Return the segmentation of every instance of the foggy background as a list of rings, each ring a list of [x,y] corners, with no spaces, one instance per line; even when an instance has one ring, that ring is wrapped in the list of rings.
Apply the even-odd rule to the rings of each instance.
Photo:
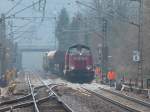
[[[16,20],[16,19],[7,20],[7,23],[5,24],[13,23],[13,26],[17,26],[18,27],[13,27],[13,31],[15,31],[19,29],[17,28],[23,25],[24,27],[20,29],[19,30],[18,32],[14,33],[13,37],[15,42],[18,42],[19,46],[49,46],[53,48],[56,48],[57,46],[57,40],[56,40],[54,35],[55,27],[55,23],[57,18],[55,20],[54,17],[57,17],[63,7],[65,7],[69,13],[71,15],[72,15],[78,11],[77,5],[75,4],[75,0],[47,0],[45,12],[45,17],[52,17],[50,18],[45,18],[42,22],[39,18],[27,20],[20,19]],[[24,52],[23,55],[22,60],[22,64],[23,68],[27,69],[31,69],[38,70],[36,69],[42,70],[42,59],[43,53],[41,52]],[[11,15],[13,14],[19,10],[33,3],[33,1],[35,2],[39,0],[0,0],[0,13],[8,13],[8,10],[12,8],[17,2],[21,1],[19,5],[13,10],[7,15]],[[17,14],[16,17],[43,17],[42,12],[38,11],[38,5],[37,6],[36,4],[34,8],[30,8],[22,12]],[[9,32],[11,28],[9,26],[11,25],[6,25],[8,30],[7,32]],[[22,31],[26,31],[26,33],[22,33]],[[10,35],[6,36],[9,37],[9,36]]]

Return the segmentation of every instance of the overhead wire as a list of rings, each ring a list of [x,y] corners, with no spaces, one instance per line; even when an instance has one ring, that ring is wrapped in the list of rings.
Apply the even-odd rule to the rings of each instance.
[[[14,6],[5,13],[5,15],[7,15],[12,11],[19,5],[20,5],[20,3],[24,0],[19,0]]]
[[[29,5],[22,9],[18,11],[17,10],[14,14],[10,14],[12,15],[6,17],[8,20],[8,18],[12,18],[13,16],[13,19],[16,15],[17,14],[18,14],[26,10],[27,9],[28,9],[39,3],[41,0],[39,0],[35,2],[30,5]],[[19,1],[15,4],[17,5],[15,5],[9,10],[8,10],[6,14],[8,15],[11,11],[17,7],[22,1],[22,0]],[[45,12],[46,0],[44,0],[43,14]],[[24,24],[22,28],[26,27],[27,25],[26,23],[25,26]],[[14,39],[18,38],[19,36],[20,38],[20,35],[15,38]],[[21,35],[25,33],[26,31],[21,34]],[[42,15],[45,16],[45,14]],[[24,19],[26,18],[21,18]],[[42,16],[41,18],[43,18]],[[16,18],[15,17],[15,19],[16,19]],[[34,17],[34,19],[35,19],[35,18]],[[33,20],[32,19],[32,21],[33,21]],[[29,23],[30,25],[30,22]],[[9,35],[9,34],[8,33],[8,35]]]
[[[122,15],[120,15],[116,10],[115,14],[116,12],[117,16],[123,17],[121,18],[123,19],[119,18],[120,20],[121,21],[131,24],[135,26],[140,26],[138,24],[131,21],[126,17]],[[97,9],[89,5],[83,3],[79,1],[76,1],[77,4],[80,4],[90,8],[93,10],[97,11]],[[106,15],[112,17],[113,17],[115,16],[109,13],[103,13]],[[99,16],[99,18],[100,18],[100,17]]]
[[[127,19],[127,17],[120,14],[116,11],[116,15],[119,16],[118,20],[122,21],[135,26],[138,27],[139,27],[139,24],[133,21],[130,21],[128,17]]]
[[[29,16],[22,16],[18,17],[10,17],[13,19],[40,19],[44,17],[35,17],[31,16],[33,17]],[[51,19],[55,19],[57,17],[45,17],[43,18]]]
[[[41,23],[44,21],[45,17],[46,4],[48,2],[45,0],[40,0],[39,3],[39,8],[43,7],[42,8],[42,14]],[[41,5],[42,5],[42,6],[41,7]]]
[[[14,39],[16,42],[18,38],[19,39],[25,38],[21,36],[29,31],[27,30],[29,29],[26,30],[22,32],[21,33],[21,34],[15,37]],[[20,38],[21,37],[23,38]]]
[[[46,19],[51,18],[56,18],[54,17],[45,17],[46,2],[46,0],[43,0],[43,4],[41,5],[43,5],[42,8],[43,13],[43,17],[18,17],[16,18],[15,16],[20,13],[34,6],[42,1],[42,0],[39,0],[33,3],[32,4],[25,7],[17,11],[12,14],[9,14],[11,15],[8,15],[11,11],[12,11],[24,0],[21,0],[19,1],[10,9],[6,12],[7,13],[5,14],[9,16],[4,17],[6,18],[4,19],[18,19],[29,20],[33,19],[31,20],[35,19],[39,19],[37,18],[41,19],[41,21],[39,27],[41,25],[45,18],[48,18]],[[20,28],[22,29],[23,28],[27,26],[29,26],[27,25],[31,23],[29,21],[29,23],[24,25],[16,30],[15,33],[19,35],[20,36],[15,37],[14,40],[15,40],[21,37],[21,35],[22,35],[28,31],[23,31],[21,34],[16,32],[19,32]],[[10,35],[9,33],[8,35]]]
[[[17,31],[26,27],[30,24],[31,24],[33,20],[32,20],[27,23],[23,25],[17,29],[15,30]]]
[[[22,32],[19,34],[17,34],[19,35],[14,38],[15,40],[18,39],[23,39],[19,37],[23,37],[21,36],[26,33],[30,33],[28,28],[27,30],[26,28],[26,30]],[[32,19],[31,23],[33,21]],[[28,26],[30,24],[29,22]],[[33,32],[32,30],[31,32]],[[24,36],[23,38],[25,38]],[[40,23],[41,25],[41,22]]]
[[[29,5],[22,9],[17,11],[13,14],[10,14],[12,15],[5,17],[8,18],[12,17],[26,10],[27,9],[28,9],[39,3],[39,0],[35,2],[30,5]]]
[[[18,31],[18,33],[21,28],[22,29],[28,26],[32,23],[33,19],[32,21],[30,21],[27,23],[23,25],[14,31],[17,32]],[[18,34],[19,36],[18,35],[17,38],[20,37],[20,36],[19,33]],[[27,32],[27,30],[26,30],[23,32]],[[12,32],[8,34],[9,36]],[[16,40],[14,39],[16,39],[16,37],[12,39]],[[21,34],[23,33],[22,31]],[[13,33],[14,33],[14,32],[13,31]]]

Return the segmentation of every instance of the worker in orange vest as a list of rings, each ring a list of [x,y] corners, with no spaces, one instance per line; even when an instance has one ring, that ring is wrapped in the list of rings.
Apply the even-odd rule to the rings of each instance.
[[[100,81],[101,79],[101,71],[100,67],[96,66],[95,69],[96,81]]]
[[[107,77],[109,81],[110,86],[114,86],[114,83],[116,79],[116,72],[112,70],[110,70],[107,75]]]

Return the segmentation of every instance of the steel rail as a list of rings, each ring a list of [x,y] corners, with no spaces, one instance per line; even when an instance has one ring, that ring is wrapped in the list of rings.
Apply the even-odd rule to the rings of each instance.
[[[70,112],[74,112],[68,105],[61,100],[61,99],[53,89],[59,86],[62,86],[62,84],[52,84],[54,86],[50,87],[49,86],[50,84],[46,84],[39,76],[39,80],[43,83],[44,86],[45,84],[46,88],[48,88],[51,95],[55,97],[57,100],[58,101],[61,103],[66,110],[66,111]]]
[[[146,102],[142,100],[136,98],[126,95],[120,93],[110,90],[99,87],[99,89],[110,93],[116,95],[127,99],[140,104],[145,106],[150,107],[150,103],[148,102]]]
[[[11,106],[7,106],[2,108],[0,108],[0,112],[11,111],[13,111],[13,109],[21,108],[26,107],[32,106],[34,103],[33,101],[27,101],[25,102]],[[51,96],[47,96],[49,97],[46,97],[36,100],[36,104],[37,102],[39,104],[48,100],[52,97]],[[14,103],[16,99],[14,100],[8,102],[10,103]],[[43,87],[41,86],[37,87],[36,88],[36,89],[39,88]],[[7,104],[7,102],[3,102],[3,104]],[[32,96],[31,94],[30,98]],[[44,87],[45,87],[45,86],[44,85]]]
[[[11,110],[19,108],[28,107],[33,105],[34,103],[33,101],[29,101],[27,102],[26,102],[14,105],[15,106],[10,106],[2,108],[0,108],[0,112],[10,111]],[[49,100],[50,96],[46,97],[45,97],[38,100],[36,100],[36,103],[41,103],[46,101]]]
[[[23,97],[17,98],[15,99],[2,102],[0,102],[0,106],[11,104],[16,103],[27,100],[28,99],[33,95],[29,94]]]
[[[33,101],[35,109],[36,112],[40,112],[36,102],[34,91],[36,89],[32,87],[31,81],[29,76],[28,74],[28,78],[27,76],[29,85],[31,92]]]
[[[46,101],[50,99],[49,98],[52,96],[45,97],[37,100],[34,100],[37,102],[31,101],[25,101],[26,100],[27,100],[32,97],[33,100],[33,96],[35,96],[34,90],[39,89],[45,87],[45,85],[43,85],[33,88],[32,87],[32,86],[31,81],[30,81],[28,76],[27,75],[28,83],[29,88],[30,87],[30,91],[31,93],[23,97],[17,98],[12,100],[1,102],[0,101],[0,106],[3,106],[2,108],[0,107],[0,112],[11,111],[13,111],[13,109],[21,108],[30,106],[36,103],[37,105],[37,103],[41,103]],[[15,105],[11,106],[11,104],[13,104]],[[15,103],[19,103],[18,104],[14,104]],[[24,102],[23,102],[20,101],[24,101]],[[22,102],[21,103],[20,103],[18,102]],[[10,106],[7,105],[9,104]],[[5,107],[6,104],[7,106]],[[32,88],[32,90],[31,89]]]
[[[121,104],[120,102],[116,101],[104,96],[104,95],[99,94],[93,91],[83,87],[81,87],[90,93],[105,100],[120,107],[131,112],[141,112],[141,111],[130,107],[126,105]]]
[[[14,99],[2,102],[0,102],[0,106],[2,106],[15,103],[19,103],[19,102],[27,100],[32,97],[32,94],[31,93],[25,96]],[[39,89],[45,87],[44,85],[40,86],[34,88],[36,89]]]
[[[48,86],[47,87],[50,91],[56,98],[59,102],[61,102],[64,108],[69,112],[74,112],[67,104],[63,102],[59,96],[53,91],[53,89],[59,86],[63,86],[61,85],[55,85],[51,87],[50,87],[44,83],[46,85],[44,86]]]

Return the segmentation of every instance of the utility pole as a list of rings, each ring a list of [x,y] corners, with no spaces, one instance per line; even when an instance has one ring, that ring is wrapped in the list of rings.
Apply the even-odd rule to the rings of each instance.
[[[5,56],[5,45],[6,47],[5,42],[6,33],[5,35],[6,32],[5,27],[6,29],[5,24],[5,15],[3,14],[1,14],[0,21],[0,75],[2,75],[4,73],[5,69],[5,62],[4,64]]]
[[[102,39],[102,43],[101,54],[102,52],[101,57],[102,55],[101,60],[102,75],[102,81],[105,82],[107,81],[107,77],[108,67],[108,51],[107,36],[107,30],[108,22],[105,16],[105,15],[102,14],[103,10],[102,5],[101,7],[102,3],[101,5],[101,0],[97,0],[97,4],[96,2],[97,6],[97,11],[99,19],[98,22],[99,20],[99,26],[101,30],[101,26],[102,28],[102,34],[103,32]],[[102,23],[102,26],[101,25]]]
[[[10,32],[10,38],[13,39],[14,38],[13,29],[13,20],[11,20],[10,23],[10,30],[11,34]]]
[[[138,46],[137,44],[138,48],[139,59],[137,63],[138,63],[138,69],[137,67],[138,71],[136,79],[136,86],[138,86],[138,81],[140,80],[141,85],[140,86],[142,89],[143,87],[143,60],[144,62],[143,55],[143,9],[144,11],[143,4],[143,0],[129,0],[131,1],[138,2],[139,3],[138,14],[138,24],[136,25],[138,28]]]
[[[102,43],[102,68],[103,80],[106,81],[107,79],[108,65],[108,50],[107,37],[107,24],[108,24],[106,19],[104,17],[102,21],[103,23],[102,30],[103,34]]]
[[[2,37],[2,18],[0,16],[0,80],[2,77],[2,49],[3,51],[2,40],[3,40]]]
[[[54,48],[57,49],[57,39],[55,34],[54,41],[54,45],[55,43]],[[54,21],[54,25],[56,29],[57,22],[57,18],[55,14]],[[54,30],[54,32],[55,32],[55,31]]]
[[[139,8],[139,27],[138,42],[138,50],[140,54],[140,61],[138,63],[138,80],[140,76],[141,84],[141,88],[143,88],[143,60],[144,62],[143,57],[143,0],[139,0],[139,5],[140,3]]]

